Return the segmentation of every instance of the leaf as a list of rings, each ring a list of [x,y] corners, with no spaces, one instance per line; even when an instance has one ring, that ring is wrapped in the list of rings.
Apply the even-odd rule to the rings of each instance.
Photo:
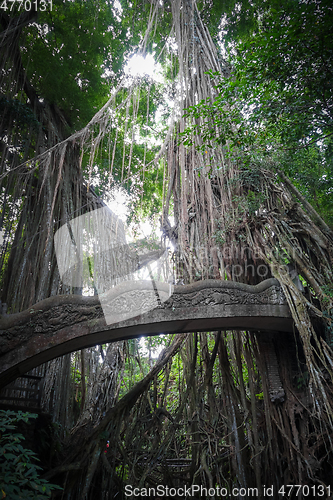
[[[17,458],[17,456],[13,455],[15,454],[9,453],[4,453],[4,455],[2,456],[4,456],[6,460],[14,459],[15,461]]]

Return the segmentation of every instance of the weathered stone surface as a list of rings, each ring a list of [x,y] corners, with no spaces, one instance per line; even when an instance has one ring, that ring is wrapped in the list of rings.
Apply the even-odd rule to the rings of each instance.
[[[129,290],[124,283],[122,293],[110,291],[109,307],[117,311],[119,321],[110,325],[106,325],[101,306],[97,297],[67,296],[58,296],[47,299],[20,313],[3,317],[0,321],[0,386],[4,385],[35,366],[61,355],[93,345],[137,337],[144,335],[156,335],[160,333],[174,333],[231,329],[273,331],[292,331],[292,322],[291,315],[281,288],[275,279],[269,279],[256,286],[245,285],[240,283],[209,280],[183,286],[175,286],[173,295],[165,302],[144,314],[135,315],[135,310],[142,311],[144,300],[150,300],[146,295],[144,282],[138,282],[136,292],[132,282]],[[121,321],[122,315],[130,307],[134,317]]]
[[[259,349],[260,354],[262,357],[262,361],[265,367],[265,372],[264,372],[268,379],[269,383],[269,394],[270,398],[273,403],[282,403],[285,399],[285,393],[280,376],[278,359],[277,358],[274,344],[274,340],[276,340],[276,334],[271,332],[265,334],[265,336],[259,334],[257,338]]]

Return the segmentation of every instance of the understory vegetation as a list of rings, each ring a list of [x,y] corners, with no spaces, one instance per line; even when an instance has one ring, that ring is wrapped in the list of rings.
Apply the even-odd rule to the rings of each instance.
[[[138,488],[201,486],[211,489],[256,488],[260,499],[269,485],[277,492],[284,484],[308,486],[288,498],[314,498],[332,495],[333,378],[333,51],[331,31],[333,12],[329,0],[244,2],[205,0],[107,1],[53,0],[53,9],[40,10],[38,1],[29,11],[0,7],[0,161],[1,297],[3,315],[24,311],[50,296],[97,293],[96,261],[89,261],[88,286],[72,286],[60,278],[54,242],[55,232],[78,216],[89,214],[123,197],[128,207],[124,215],[135,239],[146,237],[145,228],[154,233],[152,239],[168,250],[172,284],[182,286],[205,280],[228,280],[254,286],[272,277],[290,309],[294,331],[208,331],[150,337],[88,347],[52,360],[30,373],[43,374],[42,410],[53,418],[39,471],[12,428],[13,423],[29,419],[26,413],[1,412],[0,445],[7,450],[0,462],[1,498],[55,498],[72,500],[124,498],[126,485]],[[130,75],[128,64],[134,54],[143,68],[152,54],[156,62],[154,74]],[[1,326],[0,318],[1,353],[6,353],[6,333]]]

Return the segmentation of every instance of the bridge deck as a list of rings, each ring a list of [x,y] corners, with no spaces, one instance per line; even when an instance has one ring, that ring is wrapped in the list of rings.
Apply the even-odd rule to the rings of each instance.
[[[135,315],[131,318],[106,325],[102,309],[98,297],[85,297],[73,295],[52,297],[36,304],[28,310],[1,318],[0,323],[0,388],[33,368],[56,357],[90,346],[148,335],[157,335],[161,333],[177,333],[199,331],[234,330],[282,331],[292,332],[293,322],[289,308],[277,280],[269,279],[255,286],[215,280],[200,281],[190,285],[174,286],[174,292],[168,300],[154,309],[142,314]],[[142,294],[138,289],[137,300],[139,301]],[[126,292],[121,299],[126,302]]]

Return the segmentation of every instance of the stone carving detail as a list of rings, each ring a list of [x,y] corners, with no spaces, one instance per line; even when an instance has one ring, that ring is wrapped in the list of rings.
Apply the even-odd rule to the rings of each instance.
[[[140,294],[135,290],[123,294],[119,296],[110,303],[110,309],[115,310],[120,314],[124,314],[128,311],[140,311],[145,312],[152,309],[158,305],[155,294],[149,290],[141,291]]]
[[[86,325],[88,329],[93,329],[97,323],[103,318],[114,324],[144,315],[144,321],[150,323],[149,313],[153,315],[151,321],[163,321],[165,311],[168,322],[172,318],[174,310],[176,320],[178,310],[183,317],[190,319],[195,316],[197,309],[204,309],[205,317],[209,317],[209,310],[211,306],[214,317],[219,316],[219,309],[225,306],[237,306],[228,311],[228,316],[237,317],[239,310],[238,305],[252,306],[279,306],[287,303],[281,288],[276,280],[270,279],[254,287],[238,283],[209,280],[181,286],[175,286],[173,295],[168,283],[137,282],[123,283],[117,288],[111,290],[108,294],[97,297],[67,296],[57,296],[46,299],[27,310],[17,314],[2,316],[0,320],[0,355],[5,353],[30,340],[34,335],[42,334],[51,337],[59,330],[77,325]],[[246,307],[246,311],[251,317],[251,311]]]
[[[155,282],[151,280],[128,280],[117,285],[107,292],[98,296],[104,313],[107,325],[109,325],[135,317],[146,313],[157,308],[169,298],[173,291],[173,287],[167,283],[159,282]]]
[[[240,304],[244,305],[281,305],[286,304],[286,300],[282,290],[278,284],[274,284],[261,291],[246,291],[243,289],[232,286],[229,289],[224,282],[222,286],[205,287],[200,289],[201,283],[198,282],[192,286],[188,285],[183,287],[176,287],[172,296],[168,299],[164,290],[141,289],[125,291],[103,305],[106,316],[112,316],[112,322],[116,322],[121,321],[129,317],[143,314],[156,308],[169,310],[173,310],[191,307],[230,305]]]
[[[265,290],[258,292],[247,292],[243,290],[234,288],[219,287],[207,288],[187,293],[179,293],[175,292],[169,300],[164,304],[164,308],[170,308],[174,309],[187,307],[204,306],[229,305],[238,304],[261,305],[282,305],[287,303],[281,287],[278,285],[273,285]]]
[[[189,285],[182,287],[175,287],[175,290],[169,299],[164,290],[142,289],[142,288],[127,290],[119,294],[111,300],[107,300],[103,306],[106,317],[110,316],[108,323],[112,323],[124,320],[130,317],[140,315],[157,308],[161,309],[172,310],[194,307],[243,304],[254,305],[281,305],[286,304],[286,300],[281,288],[278,284],[274,284],[261,291],[248,292],[243,289],[232,286],[229,289],[224,281],[223,286],[217,286],[201,288],[201,283],[197,282],[193,286]],[[134,282],[131,287],[135,286]]]
[[[103,305],[103,309],[107,324],[110,324],[122,321],[135,316],[143,314],[158,307],[160,303],[159,299],[159,295],[152,290],[132,290],[123,293],[111,301],[106,301]]]
[[[293,325],[289,309],[286,305],[286,300],[277,280],[269,279],[255,286],[232,282],[210,280],[174,287],[174,294],[170,284],[150,281],[124,282],[104,294],[91,297],[63,295],[50,297],[21,312],[0,317],[0,386],[14,380],[19,370],[24,370],[76,349],[87,347],[96,343],[104,343],[136,337],[142,334],[157,335],[162,331],[166,333],[179,333],[189,331],[196,331],[196,324],[201,332],[209,322],[209,329],[231,329],[245,328],[261,331],[280,331],[291,332]],[[270,385],[270,395],[272,402],[281,402],[285,396],[274,358],[267,360]],[[104,308],[109,308],[104,315],[103,306],[105,299]],[[110,327],[111,322],[115,325]]]

